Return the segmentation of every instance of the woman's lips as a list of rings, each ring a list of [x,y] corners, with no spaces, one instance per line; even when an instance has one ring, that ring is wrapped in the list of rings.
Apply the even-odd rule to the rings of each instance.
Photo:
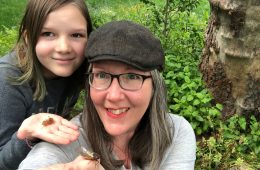
[[[130,109],[128,108],[123,108],[121,109],[107,109],[107,115],[112,118],[120,118],[126,115],[128,110]]]
[[[125,108],[121,109],[107,109],[108,111],[114,114],[119,115],[120,114],[128,111],[128,108]]]

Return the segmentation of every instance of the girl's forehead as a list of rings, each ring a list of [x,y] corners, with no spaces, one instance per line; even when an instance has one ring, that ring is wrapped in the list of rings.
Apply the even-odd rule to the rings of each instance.
[[[58,8],[47,15],[46,19],[43,25],[43,29],[48,29],[57,28],[62,30],[85,31],[86,31],[87,27],[86,29],[87,22],[86,19],[79,9],[79,8],[74,5],[70,4],[66,4],[68,5],[65,5],[60,8]]]

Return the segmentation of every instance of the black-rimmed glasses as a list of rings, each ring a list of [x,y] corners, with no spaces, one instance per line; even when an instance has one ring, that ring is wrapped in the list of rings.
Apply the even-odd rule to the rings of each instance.
[[[151,75],[147,76],[134,73],[115,74],[112,74],[104,72],[100,72],[96,73],[88,73],[89,84],[94,88],[100,90],[105,90],[109,88],[111,84],[113,79],[116,78],[118,81],[121,88],[127,90],[131,91],[135,91],[141,89],[142,86],[145,79],[150,78],[151,78]]]

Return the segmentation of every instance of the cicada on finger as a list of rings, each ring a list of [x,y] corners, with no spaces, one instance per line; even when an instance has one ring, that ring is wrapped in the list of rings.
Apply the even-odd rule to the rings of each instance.
[[[80,155],[84,157],[84,159],[89,160],[98,161],[96,162],[100,163],[100,155],[94,152],[88,151],[86,148],[82,147],[81,148]]]

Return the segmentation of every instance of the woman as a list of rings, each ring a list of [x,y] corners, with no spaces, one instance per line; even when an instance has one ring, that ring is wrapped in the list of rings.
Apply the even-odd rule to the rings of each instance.
[[[188,169],[194,169],[196,142],[193,130],[188,122],[182,117],[167,113],[166,96],[166,90],[161,75],[158,71],[163,69],[164,61],[164,56],[160,41],[153,36],[150,31],[143,27],[129,21],[118,21],[111,22],[101,27],[90,35],[89,41],[86,51],[86,55],[90,64],[88,71],[88,81],[86,84],[86,104],[83,114],[73,120],[80,126],[81,134],[78,140],[69,145],[64,146],[45,143],[38,144],[21,164],[19,169],[31,169],[38,168],[47,169],[51,168],[60,169],[66,168],[70,169],[92,169],[92,168],[109,170],[120,169],[145,169],[149,170]],[[96,162],[97,159],[88,160],[90,158],[78,151],[81,146],[92,152],[97,153],[100,157],[100,163]]]

